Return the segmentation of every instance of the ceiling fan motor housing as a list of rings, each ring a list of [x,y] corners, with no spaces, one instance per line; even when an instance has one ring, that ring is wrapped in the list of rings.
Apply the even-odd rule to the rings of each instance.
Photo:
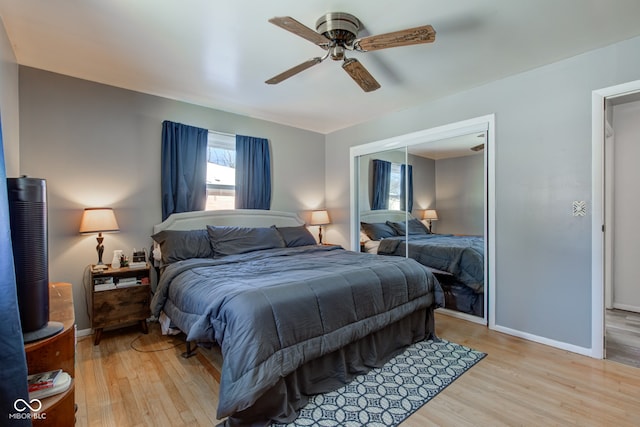
[[[356,17],[350,14],[341,12],[330,12],[319,18],[316,22],[316,31],[335,43],[336,46],[344,47],[351,44],[356,38],[360,27],[360,22]],[[340,58],[332,58],[335,59],[342,59]]]

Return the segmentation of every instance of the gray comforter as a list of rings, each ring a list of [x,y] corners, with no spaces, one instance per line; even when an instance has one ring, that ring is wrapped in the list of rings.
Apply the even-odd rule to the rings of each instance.
[[[408,241],[409,257],[414,259],[426,266],[451,273],[457,280],[470,288],[477,293],[484,293],[484,238],[476,236],[458,236],[446,234],[430,234],[428,235],[410,235]],[[405,237],[381,239],[377,254],[404,256],[406,252]]]
[[[157,316],[162,309],[190,340],[216,341],[221,347],[224,360],[221,374],[218,417],[222,418],[248,408],[280,378],[290,373],[305,362],[329,353],[416,311],[442,305],[442,294],[437,282],[427,270],[414,260],[357,253],[330,246],[306,246],[302,247],[265,250],[215,259],[192,259],[171,264],[163,273],[152,301],[152,313]]]

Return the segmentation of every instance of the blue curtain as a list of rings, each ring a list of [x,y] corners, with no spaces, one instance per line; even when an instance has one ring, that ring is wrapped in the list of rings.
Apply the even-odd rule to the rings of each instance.
[[[412,165],[408,165],[402,164],[401,167],[400,195],[400,201],[401,209],[405,211],[405,206],[407,212],[411,213],[413,206],[413,186],[412,169]]]
[[[271,199],[271,162],[270,157],[269,144],[267,139],[238,135],[236,135],[236,156],[235,207],[238,209],[270,209]]]
[[[389,196],[391,176],[391,163],[387,161],[377,159],[373,159],[373,175],[372,196],[371,210],[377,210],[388,209],[389,205]]]
[[[162,219],[164,220],[173,213],[204,210],[206,202],[207,143],[208,130],[164,120],[162,130],[161,180],[162,204]]]
[[[0,128],[0,311],[3,319],[0,323],[0,359],[3,363],[0,367],[0,416],[4,418],[3,425],[8,422],[11,426],[30,426],[31,422],[27,419],[8,419],[9,415],[18,413],[13,404],[20,398],[25,402],[29,402],[27,387],[27,368],[18,306],[10,226],[5,166],[3,150],[2,133]],[[20,401],[19,406],[24,409],[24,404]]]

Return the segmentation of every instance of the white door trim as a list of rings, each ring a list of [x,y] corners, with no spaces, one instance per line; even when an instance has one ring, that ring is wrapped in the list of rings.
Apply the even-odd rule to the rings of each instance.
[[[605,100],[614,98],[634,93],[640,91],[640,80],[592,91],[592,202],[593,206],[592,213],[592,328],[591,357],[602,359],[604,355],[604,283],[605,271],[609,271],[610,266],[605,265],[605,234],[603,230],[605,223],[605,203],[604,199],[605,193],[604,188],[605,180],[604,170],[605,158],[604,154],[605,146]]]

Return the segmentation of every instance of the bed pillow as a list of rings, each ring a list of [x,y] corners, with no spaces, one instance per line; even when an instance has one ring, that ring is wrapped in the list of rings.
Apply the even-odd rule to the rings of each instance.
[[[375,240],[380,240],[385,238],[397,236],[398,234],[395,229],[386,223],[371,223],[361,222],[361,228],[370,239]]]
[[[213,226],[207,225],[207,231],[214,254],[214,258],[260,250],[285,247],[285,243],[279,232],[275,228],[267,227],[246,227],[224,226]]]
[[[164,230],[150,236],[160,247],[161,257],[160,259],[163,265],[169,264],[178,261],[193,258],[213,258],[214,254],[210,242],[208,234],[206,229],[200,229],[196,230]]]
[[[429,234],[428,230],[420,220],[414,218],[406,222],[409,230],[409,235],[422,235]],[[404,222],[397,222],[387,221],[386,224],[393,228],[399,236],[406,236],[406,227]]]
[[[428,229],[424,224],[423,222],[416,218],[414,218],[408,221],[409,233],[410,235],[414,235],[429,234],[429,230]]]
[[[285,227],[276,227],[275,225],[271,227],[276,229],[284,241],[285,245],[288,247],[293,247],[311,245],[316,245],[317,243],[313,236],[304,225],[299,226]]]

